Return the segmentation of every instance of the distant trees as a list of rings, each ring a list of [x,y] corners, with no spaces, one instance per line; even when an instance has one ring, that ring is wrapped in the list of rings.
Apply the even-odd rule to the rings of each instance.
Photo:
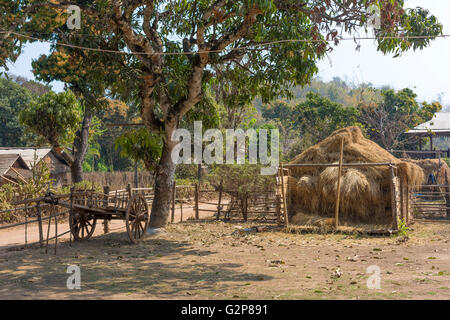
[[[19,122],[19,112],[33,101],[33,96],[29,90],[20,86],[20,85],[8,79],[0,78],[0,146],[5,147],[19,147],[27,145],[27,136],[23,128]]]
[[[288,101],[280,100],[261,106],[261,114],[264,122],[275,123],[281,132],[282,144],[287,160],[303,151],[308,147],[320,141],[337,129],[353,125],[361,126],[368,138],[376,142],[385,149],[409,149],[417,147],[416,139],[409,137],[404,133],[420,124],[431,120],[436,112],[442,111],[442,105],[438,102],[417,102],[417,95],[409,88],[397,91],[387,87],[378,89],[366,84],[356,87],[352,87],[336,79],[327,83],[319,81],[304,89],[293,89],[298,92],[306,90],[303,100],[294,100]],[[342,90],[334,99],[330,98],[329,92],[335,92],[337,82]],[[352,101],[349,105],[341,105],[337,101]],[[314,92],[323,91],[324,95]]]
[[[321,96],[317,93],[310,92],[306,94],[306,100],[293,107],[289,106],[286,102],[278,101],[270,105],[262,106],[262,114],[264,118],[271,120],[278,124],[282,134],[284,152],[288,159],[291,158],[308,147],[316,143],[325,138],[337,129],[357,124],[359,112],[355,107],[346,107],[326,97]]]
[[[407,137],[404,133],[420,124],[431,120],[436,112],[442,111],[442,106],[439,102],[425,103],[427,102],[418,103],[417,96],[411,89],[406,88],[397,92],[391,89],[380,90],[382,101],[378,103],[361,103],[359,107],[360,113],[358,118],[364,127],[366,132],[370,139],[376,142],[385,149],[406,149],[410,148],[412,143],[416,144],[416,142]]]

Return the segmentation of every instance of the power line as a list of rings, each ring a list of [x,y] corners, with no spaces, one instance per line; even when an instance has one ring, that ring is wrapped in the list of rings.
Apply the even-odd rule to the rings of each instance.
[[[207,53],[219,53],[225,50],[209,50],[201,51],[179,52],[155,52],[151,53],[141,52],[123,51],[107,49],[87,47],[61,42],[54,42],[40,38],[16,32],[6,31],[0,31],[0,34],[8,34],[26,38],[37,41],[48,43],[57,46],[68,47],[76,49],[117,54],[136,55],[189,55]],[[258,49],[263,50],[263,48],[257,48],[259,47],[287,43],[296,43],[300,42],[307,43],[331,43],[337,41],[379,40],[379,38],[375,37],[371,37],[354,37],[338,38],[330,40],[322,39],[293,39],[279,40],[256,43],[242,47],[230,48],[229,51],[233,51],[251,49]],[[443,34],[445,35],[429,36],[386,36],[381,38],[387,40],[413,40],[443,38],[450,38],[450,34]]]

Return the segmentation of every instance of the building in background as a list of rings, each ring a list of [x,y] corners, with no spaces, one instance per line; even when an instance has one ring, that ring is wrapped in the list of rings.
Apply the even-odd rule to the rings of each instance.
[[[42,161],[44,161],[50,170],[50,178],[54,180],[53,186],[60,186],[69,184],[71,157],[63,151],[58,152],[52,148],[24,148],[0,147],[0,156],[10,156],[19,155],[29,169],[30,170],[37,164]]]
[[[26,163],[23,159],[19,154],[0,154],[0,185],[9,183],[16,184],[21,181],[24,182],[32,176],[32,172]]]

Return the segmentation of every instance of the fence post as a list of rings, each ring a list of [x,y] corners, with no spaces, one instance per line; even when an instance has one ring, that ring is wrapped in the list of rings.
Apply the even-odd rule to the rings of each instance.
[[[446,187],[445,189],[446,193],[445,197],[446,203],[446,213],[447,219],[450,219],[450,190],[448,178],[447,173],[445,175],[445,181]]]
[[[70,189],[70,200],[69,217],[69,245],[72,246],[72,232],[73,214],[73,195],[74,189],[73,185]]]
[[[175,208],[176,192],[176,182],[175,179],[173,183],[172,194],[172,202],[171,219],[171,223],[174,223],[175,212]]]
[[[339,217],[340,197],[341,180],[342,172],[343,156],[344,142],[344,138],[341,139],[340,157],[338,173],[337,189],[335,209],[335,228],[337,231],[339,224]]]
[[[221,205],[222,197],[223,181],[221,181],[219,189],[219,196],[217,210],[218,210],[217,215],[217,220],[221,218],[220,217],[222,207]]]
[[[395,175],[394,168],[391,164],[390,169],[390,179],[391,199],[391,207],[393,218],[393,229],[398,232],[398,222],[399,216],[398,218],[397,195],[397,188],[396,184],[398,184],[398,178],[397,180]]]
[[[129,182],[127,185],[126,191],[127,190],[129,198],[130,200],[132,196],[132,190],[131,185]]]
[[[183,222],[183,202],[184,202],[182,198],[180,205],[180,222]]]
[[[103,200],[103,204],[104,208],[108,207],[109,199],[110,186],[104,186],[103,189],[104,196]],[[109,233],[109,221],[110,220],[104,219],[103,223],[104,233],[105,234]]]
[[[281,225],[281,199],[280,195],[276,195],[276,213],[277,221],[278,225]]]
[[[197,184],[195,184],[195,196],[194,194],[195,201],[195,219],[198,220],[199,218],[199,185]]]
[[[285,224],[286,228],[290,227],[289,226],[288,216],[287,212],[287,208],[285,192],[284,187],[285,187],[284,182],[284,171],[283,164],[280,165],[281,173],[280,172],[281,176],[280,175],[281,182],[281,189],[282,193],[283,201]]]
[[[39,240],[40,248],[44,247],[43,246],[43,238],[42,219],[40,205],[40,201],[38,201],[37,204],[36,208],[37,210],[38,227],[39,229]]]

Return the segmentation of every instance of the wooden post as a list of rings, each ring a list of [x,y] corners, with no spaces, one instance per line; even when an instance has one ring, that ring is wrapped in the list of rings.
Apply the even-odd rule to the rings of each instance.
[[[184,202],[182,198],[180,205],[180,222],[184,221],[183,220],[183,202]]]
[[[138,188],[138,164],[137,160],[135,160],[134,169],[134,184],[135,188]]]
[[[195,200],[195,219],[199,220],[199,185],[197,184],[195,184],[195,196],[194,194]]]
[[[132,196],[132,191],[131,184],[127,184],[127,188],[126,188],[129,198],[130,200]]]
[[[218,204],[217,209],[217,218],[216,218],[217,220],[221,218],[220,217],[222,207],[221,205],[222,197],[223,181],[221,181],[219,188]]]
[[[103,189],[104,196],[103,201],[103,207],[106,208],[108,207],[109,201],[109,197],[110,187],[108,186],[104,186]],[[109,220],[105,219],[104,219],[103,224],[104,230],[104,234],[110,233],[109,232]]]
[[[398,180],[396,180],[396,178],[393,166],[391,166],[390,169],[390,173],[391,177],[390,181],[391,195],[391,207],[393,219],[393,228],[396,232],[398,229],[398,219],[397,198],[397,194],[396,181],[398,184]]]
[[[72,224],[71,226],[73,219],[73,200],[74,202],[73,196],[74,189],[73,185],[70,189],[70,200],[69,217],[69,226],[70,230],[69,235],[69,245],[72,246]]]
[[[171,223],[174,223],[175,213],[175,209],[176,191],[176,182],[175,179],[173,183],[172,194],[172,200],[171,217]]]
[[[199,186],[201,185],[202,173],[201,168],[202,170],[202,166],[200,162],[198,165],[198,169],[196,170],[198,170],[197,175],[198,173],[198,182]]]
[[[54,218],[55,220],[55,244],[54,253],[56,256],[57,252],[58,238],[58,225],[56,213],[55,214]],[[53,212],[55,212],[55,208],[53,208]],[[52,206],[56,206],[54,205],[52,204]]]
[[[284,210],[285,225],[287,229],[289,227],[289,223],[288,219],[287,210],[286,200],[284,186],[284,170],[283,165],[282,163],[280,168],[281,170],[280,176],[281,178],[281,186],[283,202]]]
[[[413,218],[413,216],[410,212],[410,187],[408,184],[406,187],[406,212],[408,219],[408,225]]]
[[[28,230],[28,209],[25,209],[25,248],[27,247]]]
[[[400,208],[401,216],[404,221],[406,221],[406,216],[404,202],[404,187],[405,183],[404,179],[406,178],[402,177],[401,176],[400,183]]]
[[[445,198],[446,202],[446,208],[447,206],[446,213],[447,219],[450,219],[450,188],[447,174],[445,174],[445,184],[448,186],[445,188],[446,194]]]
[[[281,225],[281,200],[280,195],[276,195],[276,213],[277,221],[278,225]]]
[[[40,248],[44,247],[43,246],[43,231],[41,210],[40,205],[40,201],[38,201],[37,204],[36,208],[37,212],[38,225],[39,231],[39,240]]]
[[[339,165],[338,176],[336,196],[335,215],[335,228],[337,231],[339,224],[339,216],[340,198],[340,194],[342,170],[343,159],[344,139],[342,137],[341,142],[340,156]]]

